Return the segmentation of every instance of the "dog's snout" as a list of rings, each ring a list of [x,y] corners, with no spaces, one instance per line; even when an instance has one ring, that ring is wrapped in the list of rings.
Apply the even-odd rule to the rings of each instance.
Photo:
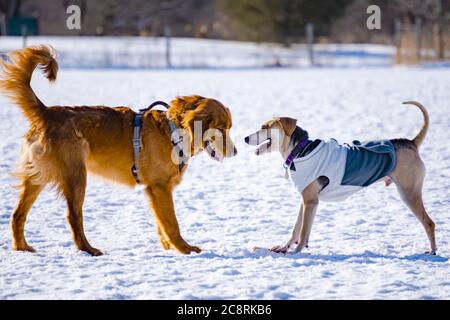
[[[249,144],[250,138],[248,135],[247,137],[245,137],[244,141],[245,139],[245,143]]]

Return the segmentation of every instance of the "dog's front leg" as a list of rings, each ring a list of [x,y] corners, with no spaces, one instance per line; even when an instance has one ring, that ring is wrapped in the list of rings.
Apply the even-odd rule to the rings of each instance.
[[[291,246],[298,241],[302,224],[303,216],[303,205],[301,204],[297,219],[295,225],[293,232],[292,230],[292,235],[290,239],[286,244],[285,246],[276,246],[269,250],[278,253],[287,253]]]
[[[169,250],[171,247],[170,243],[166,236],[161,229],[161,228],[158,224],[157,229],[158,234],[161,244],[165,250]]]
[[[311,231],[313,222],[318,206],[318,202],[314,203],[304,203],[303,222],[302,227],[300,233],[300,238],[299,243],[295,250],[296,253],[301,252],[306,245],[307,245],[308,237]]]
[[[314,182],[306,188],[302,193],[303,199],[303,221],[300,233],[299,243],[295,250],[296,253],[300,252],[307,244],[312,227],[313,221],[318,208],[319,200],[320,186],[315,182]]]
[[[182,253],[187,254],[194,252],[198,253],[202,251],[200,248],[194,246],[190,246],[181,236],[178,223],[175,214],[171,187],[164,185],[153,185],[147,187],[145,191],[151,203],[157,222],[158,227],[163,236],[165,236],[165,240],[173,247]]]

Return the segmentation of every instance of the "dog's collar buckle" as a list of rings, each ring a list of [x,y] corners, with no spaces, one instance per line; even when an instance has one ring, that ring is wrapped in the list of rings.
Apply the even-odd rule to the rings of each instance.
[[[180,136],[178,128],[174,122],[169,118],[168,117],[168,122],[170,130],[171,137],[171,141],[174,146],[177,150],[177,152],[179,159],[179,163],[178,168],[180,172],[181,172],[184,166],[187,162],[189,158],[185,155],[183,143],[184,139],[182,134]]]
[[[141,145],[141,140],[139,139],[133,139],[133,147],[140,147]]]
[[[178,129],[174,122],[169,118],[168,117],[168,122],[171,134],[171,141],[174,146],[178,146],[179,144],[183,142],[183,136],[179,135]]]
[[[172,139],[172,144],[177,145],[178,145],[183,142],[183,138],[184,137],[180,136],[176,139]]]

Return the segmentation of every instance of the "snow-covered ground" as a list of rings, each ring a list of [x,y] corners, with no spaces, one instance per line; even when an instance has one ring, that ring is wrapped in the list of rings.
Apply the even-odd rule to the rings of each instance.
[[[49,190],[42,194],[30,213],[26,229],[28,241],[39,251],[35,254],[12,252],[9,219],[18,197],[10,173],[18,157],[20,139],[28,126],[17,107],[0,97],[0,299],[43,298],[68,299],[173,299],[177,298],[196,299],[320,299],[357,298],[372,299],[450,299],[450,181],[450,71],[443,69],[416,69],[393,68],[348,70],[336,69],[217,71],[117,71],[61,70],[57,84],[51,87],[36,73],[33,83],[40,98],[48,105],[132,105],[135,109],[146,106],[156,99],[168,100],[176,96],[195,93],[219,99],[232,110],[234,126],[232,132],[240,154],[220,165],[203,155],[193,160],[181,186],[175,192],[176,208],[183,236],[192,244],[201,246],[204,251],[197,255],[185,256],[160,248],[154,221],[143,192],[109,184],[90,178],[84,208],[86,234],[92,245],[105,251],[104,256],[94,258],[75,250],[65,218],[65,203]],[[437,227],[438,255],[433,257],[422,254],[428,247],[428,240],[420,224],[400,200],[393,186],[387,188],[381,183],[357,194],[346,202],[321,205],[313,227],[309,248],[300,254],[281,255],[251,251],[254,246],[269,247],[287,241],[299,207],[299,196],[289,182],[283,179],[282,158],[276,154],[257,158],[243,142],[243,137],[257,128],[265,120],[275,115],[298,117],[300,125],[309,130],[311,137],[333,137],[342,142],[379,138],[414,137],[423,122],[418,109],[401,105],[401,101],[418,99],[428,107],[431,117],[430,131],[421,151],[428,170],[424,191],[425,204]]]

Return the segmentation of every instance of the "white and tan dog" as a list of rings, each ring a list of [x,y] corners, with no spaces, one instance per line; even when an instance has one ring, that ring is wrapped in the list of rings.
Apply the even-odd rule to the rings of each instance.
[[[344,199],[349,195],[374,182],[384,180],[387,186],[394,182],[402,199],[422,224],[428,236],[431,248],[427,253],[433,254],[437,251],[435,236],[435,224],[428,215],[424,207],[422,197],[422,190],[425,173],[425,167],[419,155],[419,148],[425,137],[429,127],[429,117],[426,109],[419,102],[404,102],[417,106],[424,115],[424,124],[417,136],[412,140],[405,139],[383,140],[384,147],[391,147],[391,159],[385,154],[376,154],[370,150],[363,154],[359,152],[362,148],[347,145],[341,146],[334,140],[327,142],[320,140],[312,141],[308,139],[308,133],[297,126],[297,120],[285,117],[272,119],[263,124],[260,130],[245,138],[245,142],[250,145],[257,146],[256,154],[261,155],[278,149],[285,160],[285,168],[297,189],[301,193],[302,199],[300,210],[291,238],[284,246],[276,246],[270,250],[279,253],[286,253],[295,242],[295,252],[299,252],[307,246],[314,218],[320,200],[325,200],[335,201]],[[365,169],[360,163],[370,162],[363,156],[374,156],[378,162],[386,164],[390,167],[389,171],[382,171],[383,167]],[[371,177],[365,179],[366,183],[352,182],[361,180],[361,176],[366,175],[372,169],[373,173]],[[350,182],[344,183],[344,178]]]

